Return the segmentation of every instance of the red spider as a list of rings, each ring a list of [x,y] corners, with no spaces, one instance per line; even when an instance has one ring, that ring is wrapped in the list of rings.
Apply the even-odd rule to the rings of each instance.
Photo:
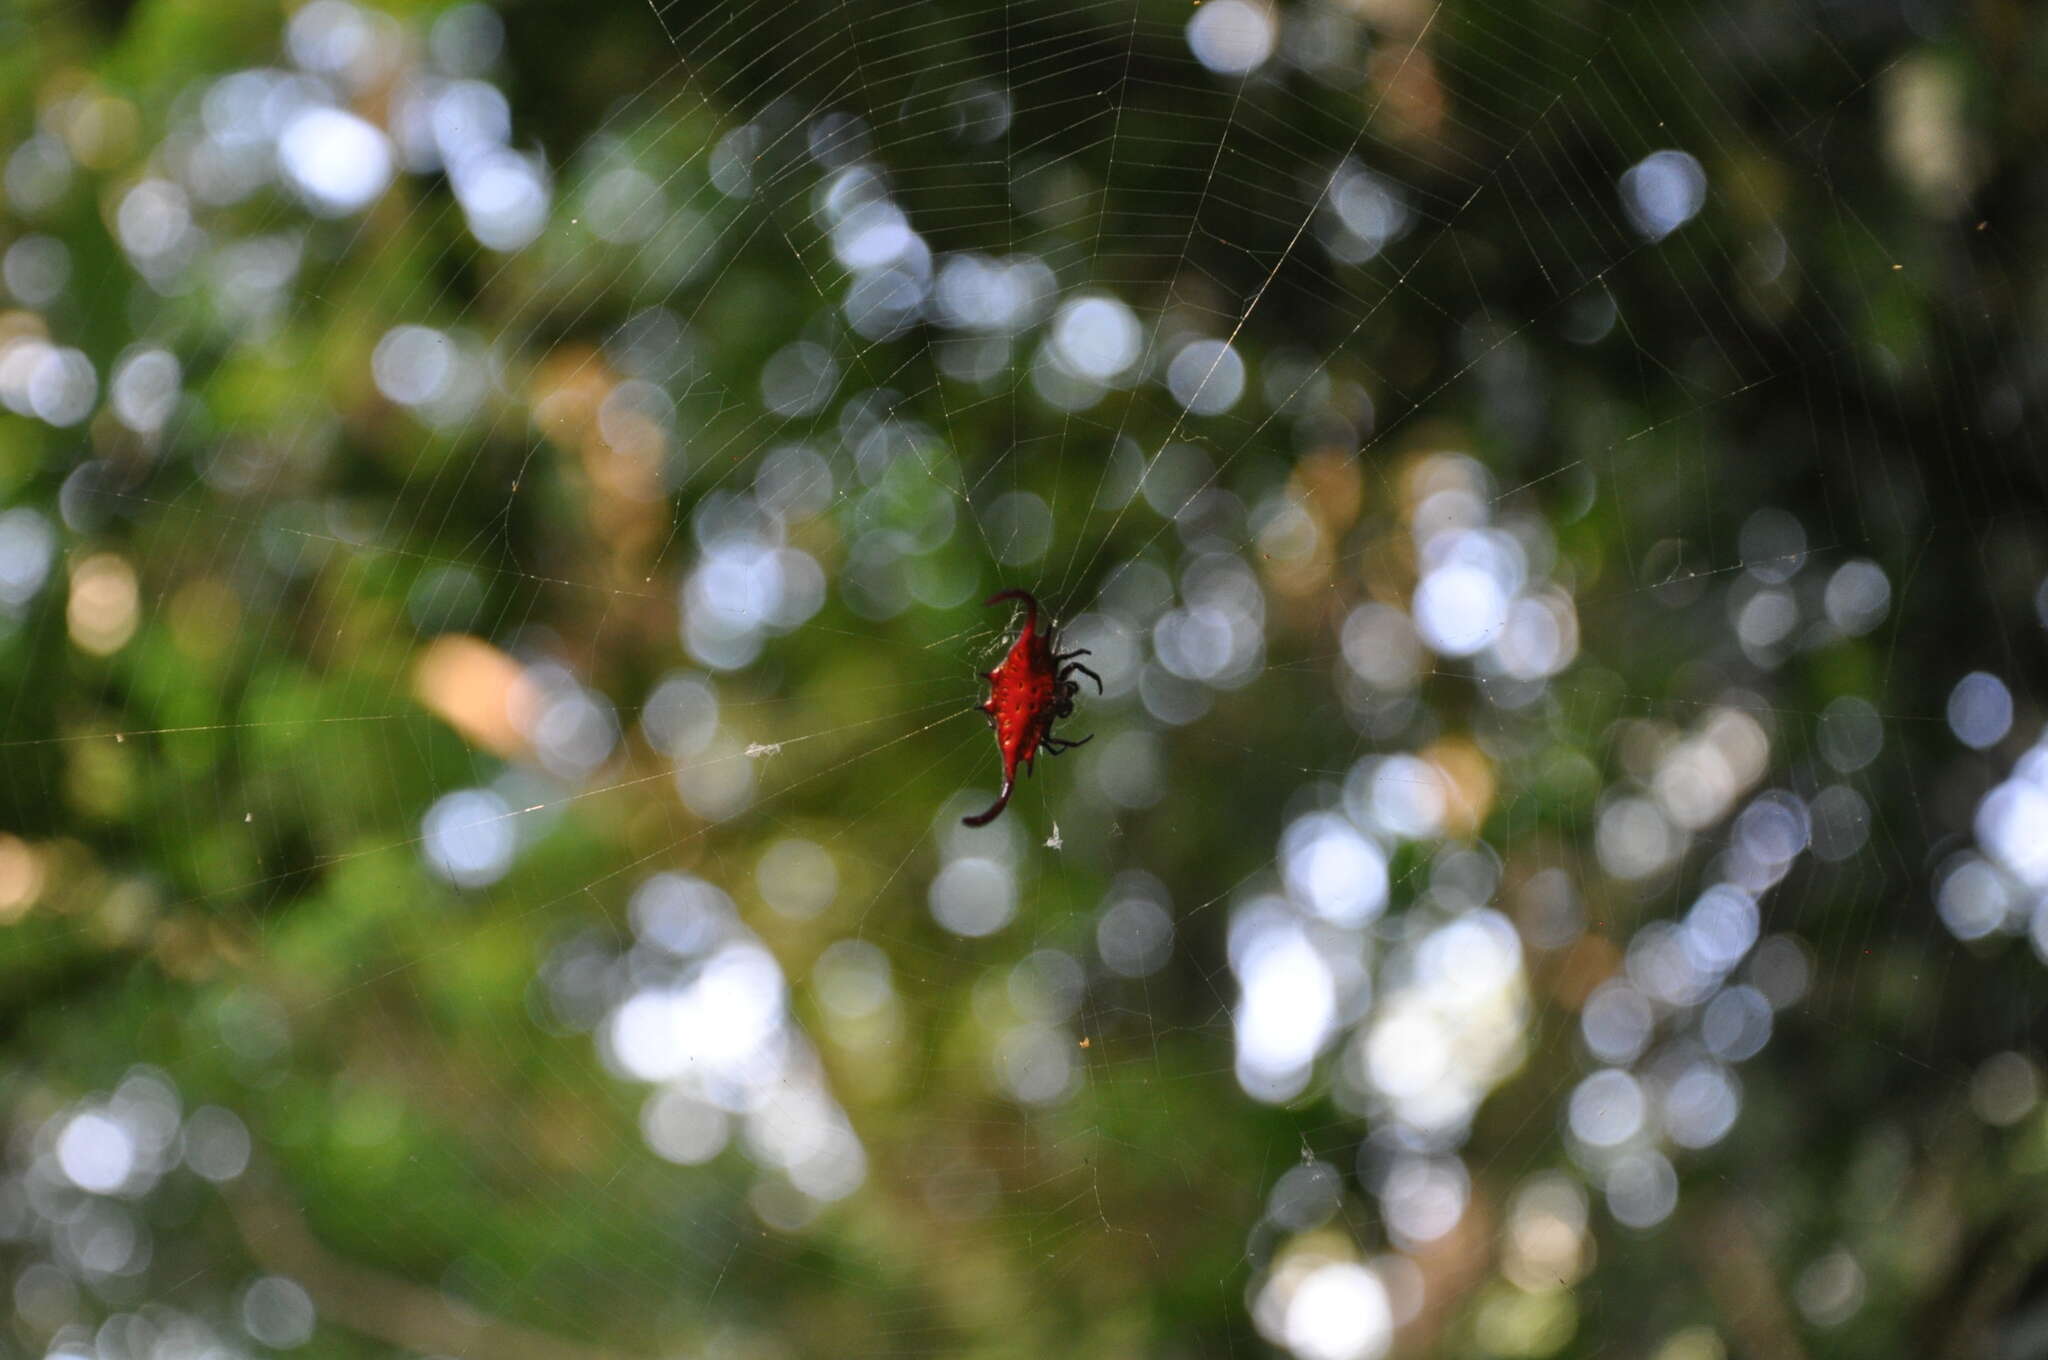
[[[987,599],[985,606],[1012,599],[1022,601],[1028,610],[1024,627],[999,667],[982,675],[990,683],[990,695],[980,709],[990,716],[1003,759],[1004,781],[995,804],[982,814],[962,818],[965,825],[981,827],[1001,814],[1010,797],[1020,762],[1031,773],[1038,751],[1057,754],[1093,739],[1091,735],[1072,742],[1052,736],[1053,723],[1072,716],[1079,683],[1069,677],[1078,672],[1092,679],[1102,693],[1101,677],[1072,659],[1090,654],[1086,649],[1057,653],[1055,627],[1038,632],[1039,603],[1025,590],[1006,590]]]

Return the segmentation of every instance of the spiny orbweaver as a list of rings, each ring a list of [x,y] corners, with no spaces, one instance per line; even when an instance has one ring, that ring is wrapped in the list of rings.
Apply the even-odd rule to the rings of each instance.
[[[1019,763],[1031,773],[1039,750],[1056,755],[1091,740],[1093,735],[1070,741],[1052,735],[1053,723],[1071,717],[1080,682],[1069,678],[1077,673],[1089,677],[1102,694],[1101,676],[1073,659],[1091,654],[1086,648],[1060,654],[1056,649],[1056,626],[1039,633],[1039,605],[1032,593],[1007,589],[984,601],[988,607],[1007,600],[1021,601],[1027,609],[1025,624],[1001,664],[981,677],[989,682],[990,694],[979,710],[989,715],[1003,760],[1004,783],[994,805],[981,814],[962,818],[967,826],[983,826],[998,817],[1010,799]]]

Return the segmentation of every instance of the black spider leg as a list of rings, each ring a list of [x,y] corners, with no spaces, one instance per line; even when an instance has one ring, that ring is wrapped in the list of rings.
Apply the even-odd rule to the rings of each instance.
[[[1096,683],[1100,695],[1103,691],[1103,683],[1100,676],[1089,667],[1075,663],[1064,667],[1058,674],[1057,679],[1064,680],[1070,675],[1077,672],[1087,676]],[[1092,655],[1091,650],[1083,648],[1060,654],[1055,654],[1052,659],[1055,663],[1068,662],[1077,657]]]
[[[1057,673],[1057,680],[1063,684],[1066,700],[1062,707],[1063,713],[1071,713],[1071,696],[1078,683],[1069,681],[1069,677],[1077,672],[1086,676],[1095,682],[1099,694],[1103,692],[1103,683],[1100,676],[1090,668],[1072,659],[1093,654],[1087,649],[1076,649],[1066,653],[1053,655],[1054,662],[1070,662]],[[1079,739],[1069,740],[1052,736],[1049,727],[1041,742],[1041,748],[1054,756],[1092,740],[1094,733]]]
[[[1090,668],[1077,662],[1067,666],[1059,672],[1059,678],[1063,680],[1071,674],[1078,673],[1085,675],[1096,683],[1099,694],[1103,693],[1103,683],[1100,676]]]

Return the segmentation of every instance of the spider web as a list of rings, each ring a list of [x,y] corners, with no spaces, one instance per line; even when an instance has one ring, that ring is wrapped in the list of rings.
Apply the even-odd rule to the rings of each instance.
[[[101,74],[50,88],[11,153],[0,390],[24,432],[0,559],[21,673],[7,731],[14,808],[64,797],[0,845],[14,956],[30,977],[119,961],[118,1027],[88,1032],[60,1001],[37,1021],[3,1207],[24,1347],[105,1357],[307,1348],[312,1353],[1259,1353],[1782,1353],[1896,1331],[1886,1233],[1921,1131],[1868,1094],[1893,1083],[1960,1111],[1980,1140],[2034,1117],[2036,1010],[2021,1001],[2048,946],[2048,781],[2021,675],[2040,655],[2024,378],[1964,308],[1886,326],[1937,284],[1990,310],[2024,243],[1956,219],[1978,187],[1958,76],[1902,27],[1595,6],[1537,16],[1491,4],[712,5],[606,9],[591,50],[635,73],[560,146],[525,131],[557,91],[521,88],[548,22],[466,6],[428,19],[315,0],[266,49],[159,100]],[[993,826],[964,829],[999,778],[976,684],[1017,626],[982,598],[1029,588],[1106,681],[1062,730],[1094,741],[1034,773]],[[1885,157],[1911,201],[1890,218],[1834,173]],[[92,184],[117,252],[92,260],[64,226]],[[132,319],[91,322],[76,300],[96,269]],[[1969,628],[1915,590],[1978,590]],[[124,115],[145,155],[95,159]],[[1811,1184],[1767,1165],[1788,1140]]]

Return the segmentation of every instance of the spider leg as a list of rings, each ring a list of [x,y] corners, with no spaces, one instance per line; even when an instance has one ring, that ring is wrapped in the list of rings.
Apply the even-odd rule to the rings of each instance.
[[[1085,737],[1073,740],[1051,737],[1047,737],[1042,744],[1041,748],[1052,754],[1056,755],[1073,748],[1083,745],[1092,740],[1094,733]]]
[[[1103,683],[1100,676],[1090,668],[1078,663],[1072,663],[1059,672],[1060,679],[1064,679],[1069,675],[1077,672],[1087,676],[1096,683],[1100,695],[1103,691]]]
[[[1091,650],[1083,648],[1056,655],[1052,658],[1055,662],[1063,662],[1068,661],[1076,657],[1092,655]]]

